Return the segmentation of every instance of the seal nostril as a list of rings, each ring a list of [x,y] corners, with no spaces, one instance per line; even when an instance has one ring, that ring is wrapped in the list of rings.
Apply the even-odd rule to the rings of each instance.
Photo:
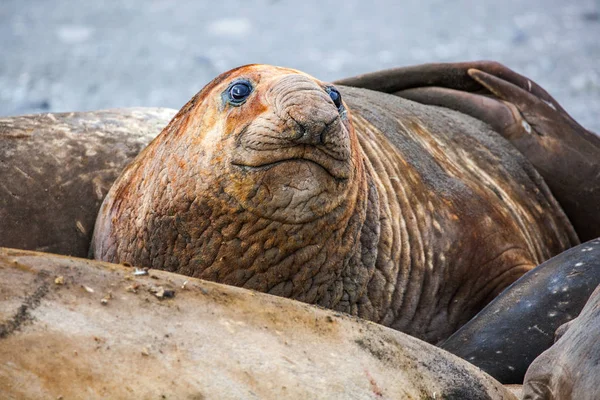
[[[297,140],[302,140],[307,134],[307,132],[304,126],[300,124],[298,124],[298,126],[296,130],[296,133],[294,137],[294,140],[299,141]]]
[[[325,143],[326,135],[328,128],[328,124],[317,124],[311,123],[305,124],[297,122],[297,126],[296,133],[294,136],[294,141],[304,144],[311,144],[316,145]]]
[[[325,127],[322,131],[319,136],[319,144],[325,144],[326,134],[327,130],[327,126],[325,126]]]
[[[329,135],[335,128],[339,122],[340,117],[336,114],[333,118],[321,115],[317,116],[310,115],[314,118],[309,118],[304,115],[292,115],[292,113],[288,113],[287,116],[294,122],[294,126],[291,130],[292,134],[288,136],[289,139],[300,144],[324,145]]]
[[[312,97],[290,97],[290,102],[295,101],[286,108],[283,120],[287,131],[284,135],[287,139],[302,144],[321,145],[325,144],[329,134],[333,132],[332,128],[336,126],[341,119],[337,111],[333,109],[323,102],[323,93],[319,91],[315,94],[311,92]]]

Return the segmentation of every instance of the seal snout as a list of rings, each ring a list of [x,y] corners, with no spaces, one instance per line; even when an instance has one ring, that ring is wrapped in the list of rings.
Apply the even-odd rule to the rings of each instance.
[[[299,90],[285,97],[285,102],[281,102],[282,109],[279,114],[283,121],[290,120],[287,125],[291,125],[291,135],[290,139],[300,144],[323,145],[327,143],[327,134],[334,133],[340,122],[340,116],[337,109],[332,105],[327,94],[321,88],[310,90]]]
[[[288,167],[299,166],[303,163],[311,163],[319,166],[335,179],[342,180],[349,178],[351,174],[350,139],[349,128],[339,92],[331,86],[327,86],[306,76],[298,74],[291,74],[272,81],[262,97],[269,106],[264,112],[254,117],[240,132],[238,141],[239,145],[232,159],[232,164],[249,170],[259,168],[263,170],[289,162]]]

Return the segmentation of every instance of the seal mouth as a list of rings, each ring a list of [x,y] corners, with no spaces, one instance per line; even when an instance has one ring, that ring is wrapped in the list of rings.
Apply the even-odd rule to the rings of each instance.
[[[280,154],[276,155],[269,151],[263,152],[272,154],[258,154],[245,160],[234,160],[231,164],[236,167],[248,171],[266,171],[283,164],[301,162],[310,163],[319,167],[334,179],[338,181],[344,181],[350,178],[350,172],[349,167],[346,161],[336,159],[322,152],[308,151],[304,151],[303,154],[284,155]]]

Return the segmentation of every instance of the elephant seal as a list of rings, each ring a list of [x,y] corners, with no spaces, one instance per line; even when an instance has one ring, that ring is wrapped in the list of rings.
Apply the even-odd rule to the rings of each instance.
[[[474,366],[443,350],[397,331],[340,313],[282,298],[160,271],[152,271],[151,276],[133,275],[131,268],[95,261],[21,250],[0,248],[0,385],[3,399],[221,399],[225,400],[242,399],[465,399],[516,400],[509,390]],[[157,287],[177,292],[172,298],[157,298]]]
[[[446,340],[440,347],[476,365],[502,383],[522,383],[527,369],[533,360],[553,344],[555,331],[563,324],[575,318],[581,311],[593,291],[600,283],[600,239],[596,239],[574,247],[548,260],[526,274],[506,289],[471,320]]]
[[[127,109],[32,115],[0,118],[0,246],[34,250],[83,257],[87,257],[98,210],[107,192],[125,166],[159,133],[175,114],[176,110],[153,108],[132,108]]]
[[[156,268],[291,298],[356,315],[408,333],[434,343],[446,338],[506,287],[535,266],[579,242],[573,228],[539,174],[517,150],[484,123],[455,111],[416,103],[391,95],[360,89],[327,84],[297,70],[261,65],[249,65],[229,71],[216,78],[186,104],[157,138],[124,170],[109,192],[98,214],[91,250],[95,259]]]
[[[556,343],[534,360],[527,371],[523,387],[523,400],[593,400],[600,399],[600,285],[594,291],[583,309],[577,318],[561,326],[556,332]]]

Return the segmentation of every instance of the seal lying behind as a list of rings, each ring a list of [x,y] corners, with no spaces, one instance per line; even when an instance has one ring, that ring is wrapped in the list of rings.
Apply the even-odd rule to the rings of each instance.
[[[578,317],[558,328],[555,333],[556,340],[555,344],[535,359],[527,371],[523,388],[523,400],[595,400],[600,398],[600,343],[599,339],[600,325],[600,285],[594,291]]]
[[[600,283],[600,238],[576,246],[544,262],[515,282],[483,308],[479,313],[442,343],[440,347],[472,363],[502,383],[522,383],[527,369],[533,360],[554,343],[553,333],[562,325],[573,319],[580,313],[594,290]]]
[[[131,108],[126,109],[34,115],[0,118],[0,246],[34,250],[83,257],[88,255],[94,224],[101,204],[109,189],[123,169],[162,129],[175,114],[176,110],[152,108]]]
[[[110,190],[99,212],[91,248],[96,259],[143,265],[292,298],[357,315],[435,343],[447,337],[511,283],[539,263],[579,242],[576,234],[539,174],[517,150],[482,122],[455,111],[423,105],[383,93],[325,84],[299,71],[263,65],[250,65],[221,74],[185,105],[160,135],[126,168]]]

